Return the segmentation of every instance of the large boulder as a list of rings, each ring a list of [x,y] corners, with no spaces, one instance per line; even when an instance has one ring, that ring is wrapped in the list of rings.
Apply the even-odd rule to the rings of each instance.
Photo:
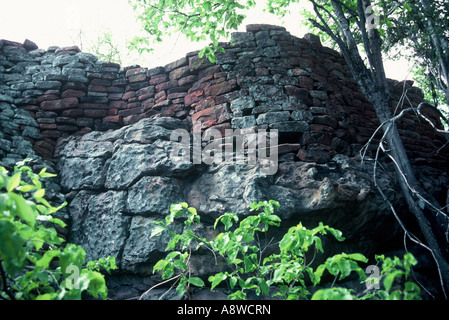
[[[64,191],[70,195],[68,211],[71,219],[70,240],[83,246],[91,259],[111,255],[116,256],[121,274],[130,274],[141,277],[151,277],[154,264],[163,256],[170,236],[166,233],[161,237],[150,237],[154,228],[169,212],[171,204],[185,201],[197,209],[203,222],[202,231],[212,236],[214,219],[226,212],[234,212],[243,217],[250,214],[249,207],[252,202],[271,199],[279,201],[281,208],[277,213],[283,221],[282,227],[287,228],[300,222],[309,227],[315,227],[320,221],[343,231],[346,239],[344,250],[369,254],[398,235],[400,230],[387,205],[376,191],[373,182],[373,171],[372,164],[360,162],[343,155],[337,155],[325,164],[296,161],[280,161],[276,175],[267,175],[258,165],[240,164],[231,161],[211,165],[174,162],[170,153],[177,143],[169,139],[173,130],[185,127],[185,123],[169,118],[147,119],[115,131],[90,133],[83,136],[70,138],[60,152],[58,167]],[[204,276],[218,270],[213,257],[199,251],[192,259],[192,265],[197,266],[193,273]],[[401,200],[395,190],[395,182],[391,175],[379,173],[376,180],[392,202],[397,204]],[[326,243],[327,248],[332,251],[341,250],[341,245]],[[182,232],[182,224],[175,224],[173,231]]]

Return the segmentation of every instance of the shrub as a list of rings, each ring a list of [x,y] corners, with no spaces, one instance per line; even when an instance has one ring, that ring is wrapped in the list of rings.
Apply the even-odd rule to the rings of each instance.
[[[407,252],[403,260],[396,257],[394,259],[375,256],[382,268],[382,273],[378,278],[368,277],[359,264],[369,262],[364,255],[357,253],[350,254],[342,253],[330,257],[322,264],[313,269],[310,261],[306,261],[306,254],[310,249],[323,253],[321,236],[330,235],[339,241],[344,240],[341,232],[321,223],[316,228],[309,230],[301,224],[290,228],[277,245],[277,253],[266,256],[264,253],[269,246],[273,245],[270,240],[263,245],[259,238],[268,231],[270,227],[279,227],[281,220],[274,212],[275,208],[279,209],[279,202],[272,200],[252,203],[249,211],[258,211],[258,214],[249,216],[240,221],[239,217],[233,213],[226,213],[216,220],[214,228],[222,223],[224,231],[210,241],[200,236],[197,231],[201,219],[195,208],[189,207],[187,203],[175,204],[171,206],[169,215],[153,230],[152,237],[167,231],[171,237],[166,249],[170,253],[154,265],[153,272],[162,272],[162,280],[176,280],[178,293],[181,297],[188,291],[190,286],[205,287],[204,279],[190,276],[191,272],[189,261],[193,251],[205,247],[212,251],[216,260],[218,256],[224,259],[228,268],[208,278],[211,290],[225,282],[232,292],[227,298],[234,299],[247,299],[247,293],[251,291],[264,298],[277,297],[284,299],[311,299],[315,300],[356,299],[419,299],[420,289],[414,282],[405,282],[404,288],[393,290],[393,282],[409,278],[411,267],[417,263],[413,256]],[[356,272],[361,282],[378,285],[382,279],[383,290],[367,290],[360,295],[346,288],[334,287],[317,290],[313,295],[308,291],[307,281],[314,286],[319,285],[325,273],[332,275],[337,280],[342,280]],[[169,227],[176,219],[184,220],[184,228],[181,234],[174,233]]]
[[[41,179],[55,177],[44,169],[37,174],[22,163],[15,167],[12,175],[4,168],[0,166],[0,266],[1,278],[0,299],[13,300],[42,300],[81,299],[84,292],[95,298],[107,299],[107,289],[104,277],[100,270],[110,271],[117,268],[114,256],[86,263],[86,253],[82,247],[74,244],[66,243],[57,233],[55,226],[66,227],[64,221],[52,216],[67,204],[65,203],[58,207],[53,207],[45,198],[45,190],[42,186]]]

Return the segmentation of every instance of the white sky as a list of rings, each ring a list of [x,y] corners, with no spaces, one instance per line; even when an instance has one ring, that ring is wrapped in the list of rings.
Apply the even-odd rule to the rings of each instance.
[[[34,42],[41,48],[46,49],[50,46],[57,46],[61,47],[75,45],[80,46],[84,52],[97,40],[99,34],[109,30],[113,35],[113,39],[119,47],[125,48],[127,42],[140,32],[140,26],[135,17],[132,7],[128,4],[128,0],[24,0],[14,0],[10,1],[2,0],[0,6],[0,39],[5,39],[20,42],[28,39]],[[150,68],[167,64],[184,56],[189,52],[201,49],[203,44],[189,42],[180,37],[175,37],[157,45],[153,54],[149,55],[128,57],[122,54],[123,66],[135,64]],[[241,26],[240,31],[244,31],[246,25],[255,23],[264,24],[283,25],[293,35],[301,37],[308,31],[300,25],[300,17],[298,7],[292,9],[291,14],[285,17],[282,21],[273,15],[263,12],[264,0],[257,0],[258,6],[247,13],[248,17]],[[400,62],[387,62],[385,65],[388,77],[400,80],[405,79],[408,73],[407,61]],[[80,29],[82,34],[80,39]]]

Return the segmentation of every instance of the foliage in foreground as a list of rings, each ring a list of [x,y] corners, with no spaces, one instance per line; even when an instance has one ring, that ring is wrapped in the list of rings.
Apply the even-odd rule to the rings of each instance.
[[[187,203],[174,204],[164,221],[160,221],[152,233],[152,237],[168,232],[172,238],[165,249],[170,252],[154,266],[154,272],[161,272],[163,280],[172,279],[177,281],[176,291],[181,297],[188,292],[190,286],[205,287],[205,282],[200,277],[191,277],[190,260],[192,251],[204,247],[213,252],[216,260],[220,258],[226,262],[227,270],[208,277],[211,290],[225,283],[232,292],[228,297],[232,299],[246,299],[249,291],[263,297],[280,297],[285,299],[340,300],[394,300],[398,299],[411,300],[420,299],[420,289],[415,283],[408,281],[412,266],[418,263],[410,253],[405,254],[403,259],[375,256],[382,271],[378,277],[368,277],[359,264],[369,262],[364,255],[357,253],[351,254],[341,253],[328,258],[325,262],[314,269],[310,266],[312,261],[306,261],[306,252],[323,252],[321,236],[330,235],[339,241],[344,240],[340,231],[322,224],[311,230],[305,228],[301,223],[289,229],[277,246],[277,253],[266,255],[265,250],[274,245],[265,238],[265,244],[261,239],[271,227],[279,227],[281,220],[274,212],[276,206],[279,210],[279,203],[271,200],[251,204],[250,211],[259,211],[258,215],[251,215],[240,221],[235,213],[227,213],[218,218],[215,223],[215,228],[222,224],[224,230],[213,239],[209,241],[199,235],[200,218],[195,208],[189,207]],[[339,281],[349,277],[353,272],[357,273],[361,282],[366,284],[366,288],[380,288],[376,290],[366,290],[359,294],[349,289],[334,286],[316,291],[313,295],[308,291],[308,286],[318,286],[325,275],[330,275]],[[176,234],[170,230],[170,225],[176,220],[184,220],[184,229],[182,234]],[[403,286],[399,289],[396,284],[402,282]]]
[[[84,292],[95,298],[107,299],[107,289],[103,274],[99,272],[101,268],[108,271],[117,268],[114,257],[103,258],[96,261],[90,261],[86,263],[86,253],[83,248],[75,244],[65,243],[63,239],[59,237],[54,226],[67,227],[63,221],[52,215],[64,207],[65,203],[57,208],[53,207],[44,197],[46,192],[42,187],[41,178],[55,177],[44,169],[38,174],[34,173],[31,168],[23,165],[15,168],[12,175],[4,168],[0,166],[0,270],[1,274],[0,285],[0,299],[9,300],[76,300],[81,299]]]

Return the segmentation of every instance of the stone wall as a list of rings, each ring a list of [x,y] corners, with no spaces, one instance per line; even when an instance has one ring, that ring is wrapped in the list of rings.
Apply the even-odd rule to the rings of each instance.
[[[158,116],[187,119],[192,123],[201,123],[201,129],[216,128],[222,132],[229,128],[255,128],[280,129],[280,153],[300,161],[327,162],[336,154],[356,155],[379,125],[373,108],[366,100],[354,81],[344,60],[337,51],[322,46],[317,36],[309,35],[302,39],[291,36],[284,28],[266,25],[249,25],[246,32],[233,34],[232,43],[223,43],[226,53],[218,55],[217,63],[211,64],[208,60],[198,58],[197,52],[190,53],[179,60],[162,67],[150,69],[134,66],[122,68],[117,64],[99,61],[94,55],[83,53],[76,47],[40,49],[30,41],[20,44],[4,40],[0,40],[0,101],[13,104],[30,113],[37,123],[20,125],[23,135],[45,159],[53,160],[58,140],[67,136],[82,135],[93,130],[105,131],[136,123],[141,119]],[[405,145],[415,163],[430,163],[436,167],[446,165],[447,147],[437,152],[446,142],[443,135],[434,133],[428,124],[411,114],[399,122]],[[391,81],[392,106],[395,110],[400,100],[416,107],[423,99],[423,94],[409,83]],[[437,124],[437,114],[428,113]],[[403,92],[407,93],[407,99],[400,99]]]
[[[233,34],[232,43],[224,43],[225,53],[219,55],[215,64],[199,58],[196,51],[164,67],[148,69],[137,66],[122,68],[117,64],[101,62],[93,55],[80,52],[76,47],[41,50],[29,40],[22,44],[0,40],[0,165],[13,166],[15,162],[33,157],[33,170],[46,166],[59,176],[44,186],[56,205],[66,200],[69,204],[60,215],[70,224],[66,234],[69,241],[82,245],[91,260],[112,254],[116,257],[120,270],[107,279],[111,298],[137,298],[162,278],[152,272],[153,265],[164,255],[168,237],[151,238],[156,222],[161,221],[168,212],[170,204],[185,201],[198,210],[206,236],[212,236],[214,219],[226,212],[235,212],[241,217],[249,214],[248,208],[252,202],[272,199],[280,202],[282,208],[278,212],[285,230],[301,221],[306,227],[314,227],[320,222],[341,230],[347,240],[342,244],[324,239],[325,255],[316,255],[315,262],[320,262],[330,253],[361,252],[369,256],[403,248],[403,234],[389,208],[374,186],[372,162],[368,161],[362,166],[356,156],[378,126],[374,110],[361,93],[340,54],[321,45],[316,36],[308,35],[303,39],[292,37],[284,28],[265,25],[249,25],[246,32]],[[279,129],[279,170],[273,175],[264,174],[258,165],[225,162],[211,165],[174,163],[171,153],[177,142],[171,141],[171,133],[176,129],[207,131],[213,128],[222,132],[226,129]],[[449,187],[446,139],[418,117],[410,114],[399,121],[402,137],[423,187],[445,206]],[[413,226],[397,184],[392,166],[387,163],[377,173],[377,182],[406,223]],[[208,276],[220,269],[210,252],[200,251],[192,254],[192,274],[207,280]],[[422,94],[409,83],[391,81],[392,109],[396,107],[405,89],[408,103],[416,107],[422,100]],[[431,259],[410,246],[409,250],[418,254],[420,280],[427,283],[438,277]],[[145,298],[157,298],[168,289],[158,288]],[[437,117],[428,110],[428,115],[437,123]],[[174,227],[182,229],[181,222]]]

